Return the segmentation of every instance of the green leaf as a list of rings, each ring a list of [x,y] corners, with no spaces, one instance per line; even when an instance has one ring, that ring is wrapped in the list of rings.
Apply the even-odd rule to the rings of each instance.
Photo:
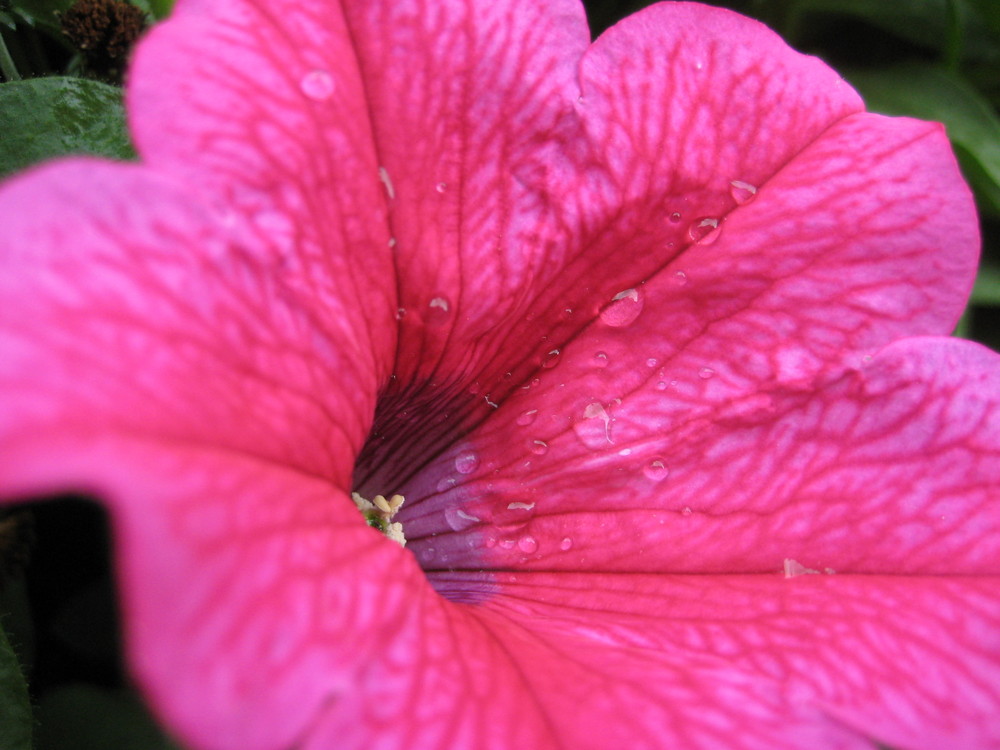
[[[0,170],[0,178],[45,159],[72,154],[88,154],[121,159],[134,158],[134,151],[128,139],[120,90],[106,84],[84,79],[61,77],[33,79],[0,84]]]
[[[1000,307],[1000,268],[987,262],[981,265],[972,293],[971,302],[980,306]]]
[[[59,29],[58,13],[63,12],[69,8],[74,0],[12,0],[10,7],[19,15],[32,23],[36,23],[51,31],[55,31]]]
[[[905,115],[944,123],[966,177],[976,192],[981,210],[987,210],[1000,215],[1000,118],[984,99],[961,77],[939,67],[923,64],[909,64],[876,71],[846,71],[845,76],[860,92],[871,110],[891,115]]]
[[[162,732],[148,714],[140,700],[131,692],[123,690],[109,690],[86,684],[75,684],[54,689],[42,697],[39,713],[40,720],[37,735],[37,750],[176,750],[178,746],[172,743]]]
[[[32,712],[26,683],[17,658],[1,626],[0,629],[0,746],[6,750],[32,750]]]

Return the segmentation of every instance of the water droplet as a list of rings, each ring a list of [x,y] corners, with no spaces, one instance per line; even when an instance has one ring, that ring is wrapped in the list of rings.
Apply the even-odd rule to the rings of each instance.
[[[501,539],[500,544],[501,548],[508,550],[513,549],[516,544],[515,539]]]
[[[692,513],[692,509],[689,507],[685,507],[681,509],[681,514],[686,516],[690,516]]]
[[[566,551],[570,549],[573,544],[572,540],[568,537],[562,539],[559,546],[562,551]]]
[[[517,543],[518,548],[523,552],[527,554],[531,554],[537,551],[538,547],[538,543],[532,536],[524,536]]]
[[[594,360],[595,366],[599,368],[603,368],[607,367],[608,363],[608,355],[602,351],[598,351],[594,356]]]
[[[610,429],[611,417],[600,403],[595,402],[588,405],[584,410],[583,419],[576,422],[573,426],[575,433],[584,445],[592,450],[600,450],[613,442]]]
[[[516,501],[508,504],[506,509],[510,510],[531,511],[535,508],[535,502],[528,503]],[[520,525],[524,524],[523,520]]]
[[[698,377],[705,380],[710,379],[715,373],[714,369],[707,367],[702,367],[698,373]]]
[[[389,174],[387,170],[384,166],[380,166],[378,170],[380,180],[383,184],[389,199],[393,200],[395,197],[394,187]]]
[[[757,191],[757,187],[749,183],[739,180],[734,180],[730,182],[730,192],[732,197],[738,204],[742,205],[750,202],[755,198]]]
[[[401,320],[405,317],[407,310],[401,307],[397,309],[395,316],[396,320]]]
[[[313,70],[305,75],[300,81],[300,89],[306,96],[315,101],[323,101],[329,99],[333,94],[335,87],[335,83],[333,78],[329,72],[324,70]]]
[[[658,381],[656,384],[656,390],[662,391],[667,389],[666,388],[668,387],[666,382],[664,381]]]
[[[438,182],[435,186],[435,190],[440,194],[446,193],[447,188],[447,184],[444,182]]]
[[[550,369],[554,367],[558,364],[560,356],[560,349],[553,349],[547,353],[541,364],[542,367],[546,369]]]
[[[695,67],[698,71],[703,69],[703,61],[699,60],[698,59],[695,63]]]
[[[428,310],[426,316],[426,321],[428,325],[441,325],[445,324],[449,317],[450,305],[446,297],[439,296],[431,299],[428,304]]]
[[[669,216],[669,221],[674,224],[680,223],[682,217],[681,213],[677,212],[672,212]]]
[[[530,450],[537,455],[543,455],[547,453],[548,449],[548,445],[545,441],[539,440],[534,440],[530,446]]]
[[[718,218],[710,217],[706,217],[694,220],[688,229],[688,236],[694,243],[705,245],[712,244],[718,237],[721,231]]]
[[[388,247],[393,248],[397,245],[397,241],[395,237],[390,237],[387,243]]]
[[[533,423],[537,416],[538,412],[537,408],[536,409],[528,410],[522,413],[517,417],[516,422],[519,426],[527,426]]]
[[[627,456],[631,455],[633,451],[632,450],[631,448],[624,448],[618,451],[618,456]]]
[[[616,294],[608,305],[603,308],[600,313],[601,320],[608,325],[614,327],[623,327],[632,323],[642,311],[643,305],[642,297],[637,289],[630,288]]]
[[[448,508],[445,512],[445,518],[450,528],[454,531],[461,531],[469,528],[481,522],[480,518],[466,512],[459,508]]]
[[[649,368],[655,368],[658,364],[658,360],[655,358],[648,358],[646,361],[646,366]]]
[[[683,271],[676,271],[673,275],[673,281],[676,285],[681,286],[688,284],[688,278],[687,274]]]
[[[470,451],[459,454],[454,461],[456,471],[462,474],[468,474],[473,472],[479,466],[479,457],[474,453]]]
[[[492,536],[488,536],[485,541],[485,546],[491,549],[495,547],[497,543],[497,539]]]
[[[649,480],[658,482],[666,478],[669,474],[669,470],[662,459],[656,458],[643,467],[643,473]]]

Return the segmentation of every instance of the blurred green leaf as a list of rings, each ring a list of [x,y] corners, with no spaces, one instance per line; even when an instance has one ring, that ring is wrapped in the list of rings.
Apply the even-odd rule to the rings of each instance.
[[[71,154],[89,154],[121,159],[134,158],[134,152],[128,139],[120,90],[115,87],[85,79],[58,77],[18,81],[0,84],[0,164],[0,178],[37,162],[54,157]]]
[[[131,692],[122,690],[108,690],[85,684],[77,684],[57,688],[44,695],[40,703],[36,750],[176,750],[177,746],[166,737],[147,713],[142,703]]]
[[[74,0],[12,0],[9,7],[23,18],[34,24],[36,23],[51,31],[59,30],[58,14],[69,8]]]
[[[1000,118],[978,92],[957,75],[938,67],[924,64],[910,64],[877,71],[846,71],[845,76],[860,92],[871,110],[892,115],[906,115],[945,123],[966,177],[976,192],[981,209],[1000,215]]]
[[[979,270],[971,298],[971,302],[978,305],[994,307],[1000,306],[1000,268],[988,263],[984,263]]]
[[[6,750],[32,750],[32,712],[26,683],[17,658],[1,626],[0,629],[0,746]]]

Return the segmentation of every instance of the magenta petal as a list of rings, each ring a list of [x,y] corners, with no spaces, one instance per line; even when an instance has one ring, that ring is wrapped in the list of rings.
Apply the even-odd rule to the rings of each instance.
[[[564,400],[533,401],[525,391],[524,404],[540,407],[537,412],[502,409],[427,475],[453,477],[438,487],[423,489],[430,495],[408,521],[412,536],[428,536],[410,544],[428,567],[531,567],[545,570],[732,572],[779,571],[787,558],[811,568],[848,572],[1000,574],[1000,514],[990,500],[1000,482],[1000,357],[978,345],[949,339],[914,339],[898,342],[851,372],[810,389],[772,384],[744,397],[697,402],[698,391],[711,392],[716,378],[691,377],[662,391],[653,376],[615,402],[592,396],[601,376],[567,378]],[[463,475],[455,462],[464,454],[477,455],[476,469]]]
[[[78,160],[42,169],[12,182],[0,196],[0,212],[5,218],[0,277],[0,394],[5,408],[0,427],[0,454],[29,434],[77,435],[85,439],[111,431],[227,448],[326,476],[345,490],[350,488],[353,459],[367,433],[380,374],[389,368],[392,335],[370,332],[364,319],[377,308],[362,309],[351,303],[368,290],[341,276],[339,295],[310,298],[287,278],[253,230],[236,217],[200,205],[183,186],[137,167]]]
[[[731,748],[737,750],[810,747],[866,750],[876,743],[921,750],[949,747],[986,750],[1000,743],[996,707],[1000,702],[1000,607],[996,595],[999,578],[844,576],[718,576],[600,575],[519,572],[494,574],[497,595],[474,613],[524,676],[526,692],[542,707],[557,740],[537,746],[582,748],[637,747]],[[433,576],[437,586],[454,596],[481,588],[481,573],[440,573]],[[485,740],[467,747],[510,747]]]

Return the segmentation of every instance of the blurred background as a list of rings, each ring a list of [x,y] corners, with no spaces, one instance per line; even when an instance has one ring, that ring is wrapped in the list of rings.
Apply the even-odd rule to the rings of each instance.
[[[65,497],[0,515],[0,750],[166,750],[174,747],[149,718],[123,673],[109,559],[109,539],[104,512],[83,498]],[[955,333],[1000,350],[1000,4],[996,0],[734,0],[713,3],[759,19],[781,34],[793,48],[823,58],[861,92],[870,110],[943,122],[977,200],[983,233],[983,261],[967,312]],[[124,126],[120,85],[130,49],[146,27],[169,14],[172,0],[11,0],[0,0],[0,178],[46,158],[69,153],[92,153],[118,158],[134,158]],[[595,36],[621,18],[651,3],[638,0],[585,2]]]

